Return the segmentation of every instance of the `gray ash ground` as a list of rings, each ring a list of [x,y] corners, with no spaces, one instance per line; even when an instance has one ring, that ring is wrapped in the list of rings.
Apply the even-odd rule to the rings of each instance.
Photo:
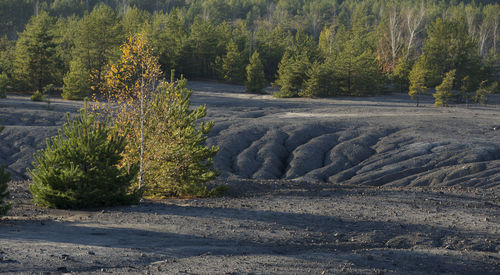
[[[37,274],[45,272],[60,273],[174,274],[178,273],[211,274],[236,274],[243,273],[284,274],[387,273],[392,274],[473,273],[500,274],[500,111],[497,97],[490,106],[435,108],[428,97],[418,109],[404,94],[366,98],[308,99],[275,99],[266,95],[246,95],[239,86],[192,82],[194,105],[207,104],[209,118],[217,123],[207,143],[222,147],[214,163],[223,174],[213,183],[229,185],[227,197],[203,199],[144,201],[135,206],[79,211],[45,209],[31,205],[25,171],[35,150],[44,147],[46,137],[55,134],[65,120],[66,112],[75,113],[83,104],[56,99],[52,101],[53,110],[47,110],[45,103],[35,103],[23,96],[13,96],[0,100],[0,117],[5,129],[0,135],[0,163],[7,164],[16,181],[10,183],[14,209],[0,221],[0,272]]]

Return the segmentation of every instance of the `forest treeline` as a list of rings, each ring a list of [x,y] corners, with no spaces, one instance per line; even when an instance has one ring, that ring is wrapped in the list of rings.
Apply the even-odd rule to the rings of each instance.
[[[165,74],[169,75],[172,69],[190,79],[208,79],[250,85],[249,91],[259,91],[263,85],[271,83],[280,87],[279,97],[310,96],[367,95],[390,90],[408,91],[417,96],[429,88],[435,88],[445,80],[452,83],[449,89],[460,91],[462,100],[468,100],[476,90],[493,91],[500,72],[499,56],[500,6],[495,0],[473,1],[416,0],[400,1],[372,0],[315,0],[110,0],[106,1],[86,0],[0,0],[0,35],[0,90],[44,91],[53,86],[62,88],[64,98],[76,99],[84,97],[103,83],[105,70],[119,58],[120,46],[130,33],[143,33],[151,44]]]

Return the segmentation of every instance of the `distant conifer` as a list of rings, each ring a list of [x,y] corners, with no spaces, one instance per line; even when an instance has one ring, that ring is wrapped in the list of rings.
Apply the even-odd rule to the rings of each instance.
[[[266,81],[264,73],[264,68],[259,56],[259,54],[256,50],[250,58],[250,64],[246,68],[247,76],[246,87],[246,91],[250,93],[261,93],[263,88],[266,86]]]

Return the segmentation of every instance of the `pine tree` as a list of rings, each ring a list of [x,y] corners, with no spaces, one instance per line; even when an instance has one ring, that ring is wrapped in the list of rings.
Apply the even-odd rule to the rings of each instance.
[[[321,97],[332,96],[336,95],[338,87],[336,84],[334,74],[333,65],[327,60],[326,62],[322,63],[317,62],[313,63],[311,67],[307,73],[308,78],[305,83],[305,87],[303,91],[299,93],[300,96],[307,97]]]
[[[399,87],[399,92],[403,92],[409,89],[409,84],[410,82],[409,77],[411,70],[413,63],[412,65],[412,60],[403,57],[399,58],[395,68],[394,69],[390,77]]]
[[[279,92],[274,94],[274,96],[279,97],[293,97],[297,96],[302,89],[304,84],[307,77],[306,74],[310,66],[309,56],[307,52],[303,52],[296,56],[293,56],[287,51],[279,65],[278,72],[278,78],[275,83],[281,87]]]
[[[420,66],[414,66],[414,67],[410,73],[409,79],[410,81],[409,94],[412,100],[416,99],[417,103],[416,104],[417,108],[419,105],[419,101],[420,95],[424,93],[427,89],[425,85],[425,77],[427,72]]]
[[[9,196],[8,185],[9,180],[10,182],[10,175],[9,173],[4,171],[5,167],[4,166],[0,166],[0,217],[6,214],[7,212],[10,208],[10,203],[9,203],[5,201]],[[3,126],[0,126],[0,133],[3,129]]]
[[[34,182],[29,188],[33,196],[33,202],[37,205],[54,208],[82,208],[128,204],[138,202],[140,190],[130,188],[138,170],[136,164],[129,168],[121,167],[122,154],[127,145],[125,138],[118,133],[115,128],[111,128],[108,123],[97,120],[95,116],[89,114],[86,102],[84,109],[80,111],[80,115],[78,119],[73,120],[69,117],[59,134],[47,140],[47,147],[35,153],[34,170],[28,169],[28,173]]]
[[[218,54],[218,34],[216,28],[209,22],[204,21],[198,16],[191,25],[188,43],[183,44],[183,59],[178,71],[187,73],[191,76],[198,77],[212,77],[215,72],[217,71],[212,68],[212,64]]]
[[[290,40],[291,39],[288,33],[287,33],[278,25],[271,32],[265,28],[260,28],[256,31],[254,36],[255,42],[255,49],[259,52],[260,58],[264,66],[264,70],[266,78],[270,83],[275,80],[279,65],[280,61],[281,61]]]
[[[43,11],[37,16],[33,16],[28,23],[24,32],[20,34],[19,38],[16,44],[15,61],[15,74],[17,79],[23,82],[25,86],[29,87],[33,91],[38,90],[42,91],[43,87],[56,81],[54,77],[55,71],[55,47],[53,29],[54,31],[55,22],[54,18],[50,17],[47,12]]]
[[[70,65],[70,71],[64,76],[63,97],[67,99],[80,99],[90,94],[92,87],[98,88],[97,86],[103,82],[105,68],[109,62],[117,59],[119,55],[119,47],[123,38],[121,25],[118,17],[114,11],[107,5],[102,4],[95,7],[91,13],[84,16],[78,23],[78,34],[75,38],[75,46],[72,52],[73,58]]]
[[[208,191],[205,183],[219,175],[213,166],[213,159],[218,151],[218,147],[205,145],[206,138],[214,125],[213,121],[199,123],[199,120],[206,116],[206,106],[202,106],[195,109],[191,109],[190,102],[191,91],[185,88],[187,82],[184,78],[175,82],[163,83],[159,91],[153,98],[146,117],[146,160],[148,168],[145,173],[146,190],[144,195],[152,197],[167,197],[204,196],[215,195],[225,188],[219,187]]]
[[[244,68],[245,68],[242,55],[241,54],[236,43],[232,39],[227,46],[227,51],[226,55],[222,58],[222,70],[223,78],[227,81],[233,83],[239,83],[243,82],[244,78]]]
[[[266,85],[266,80],[264,74],[264,68],[259,56],[259,54],[256,50],[250,58],[250,64],[246,68],[247,76],[246,87],[246,91],[250,93],[262,93],[262,89],[264,89]]]
[[[378,67],[377,62],[369,46],[369,38],[362,34],[340,28],[337,34],[339,40],[337,43],[339,48],[336,52],[334,58],[334,70],[339,83],[339,88],[345,95],[360,96],[374,94],[378,91],[381,85],[381,79],[378,73]]]
[[[90,94],[91,90],[91,83],[90,74],[81,59],[75,59],[70,62],[70,69],[68,73],[63,77],[64,85],[62,95],[63,98],[72,100],[76,100],[84,98]]]
[[[465,20],[449,19],[443,19],[439,18],[428,27],[428,35],[419,58],[416,65],[422,66],[427,71],[426,78],[426,85],[431,87],[439,84],[439,82],[444,74],[452,70],[456,70],[456,75],[457,79],[461,80],[468,74],[472,80],[478,79],[477,75],[480,71],[481,61],[478,52],[477,45],[469,34],[467,28]]]
[[[451,90],[452,90],[455,77],[456,70],[452,70],[448,72],[447,72],[441,84],[437,86],[436,87],[436,91],[433,95],[435,99],[435,106],[443,106],[447,107],[450,100],[452,96]]]

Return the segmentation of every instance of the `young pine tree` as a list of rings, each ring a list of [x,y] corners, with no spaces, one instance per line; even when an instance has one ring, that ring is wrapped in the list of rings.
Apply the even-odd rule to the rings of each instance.
[[[408,95],[409,94],[412,100],[416,98],[416,105],[418,108],[419,104],[419,99],[420,95],[424,93],[427,89],[425,85],[425,80],[426,72],[422,67],[418,66],[414,66],[410,73],[409,78],[410,82],[409,91]]]
[[[27,25],[25,30],[20,35],[16,43],[15,60],[14,65],[16,78],[32,91],[38,90],[41,91],[43,87],[54,82],[54,78],[56,65],[55,58],[55,44],[54,39],[55,19],[50,16],[47,12],[43,11],[39,14],[32,17]]]
[[[246,91],[250,93],[262,93],[262,89],[264,89],[266,85],[266,81],[264,73],[264,68],[262,63],[259,57],[259,54],[256,50],[250,58],[250,64],[246,68],[247,77],[246,86]]]
[[[190,107],[190,99],[191,93],[185,86],[187,82],[184,78],[176,82],[162,83],[157,94],[153,96],[146,118],[146,152],[145,159],[147,167],[145,171],[145,180],[146,184],[145,195],[151,197],[178,197],[193,196],[200,197],[217,194],[221,189],[221,187],[208,191],[205,183],[215,178],[219,173],[213,168],[213,159],[220,148],[206,146],[205,142],[209,133],[214,125],[212,121],[199,123],[199,120],[206,116],[206,107],[202,106],[194,109]]]
[[[455,77],[456,70],[452,70],[448,72],[447,72],[441,84],[437,86],[436,87],[436,91],[433,95],[435,99],[435,106],[443,106],[447,107],[452,95],[451,91],[453,87],[453,84]]]
[[[243,82],[244,78],[244,63],[243,58],[240,52],[236,43],[232,39],[227,46],[227,51],[226,55],[222,58],[222,68],[223,78],[227,81],[231,83],[239,83]]]
[[[281,87],[279,92],[274,94],[274,96],[279,97],[293,97],[297,96],[302,89],[306,79],[307,79],[307,72],[311,64],[307,52],[303,52],[295,56],[286,51],[279,65],[278,72],[278,78],[275,83]]]
[[[121,166],[122,154],[127,144],[125,138],[118,133],[115,128],[111,128],[108,123],[97,120],[95,116],[88,114],[86,103],[84,108],[80,113],[80,118],[73,120],[68,116],[67,122],[57,136],[47,139],[47,147],[35,154],[34,168],[27,170],[34,183],[29,187],[33,197],[33,202],[37,205],[54,208],[82,208],[128,204],[138,202],[140,193],[138,189],[131,189],[131,185],[137,173],[138,167],[134,165],[128,169]]]
[[[81,99],[87,96],[91,93],[91,87],[95,87],[104,81],[104,73],[109,62],[115,60],[119,55],[119,47],[124,37],[118,15],[109,6],[102,4],[98,4],[90,14],[86,14],[78,23],[76,27],[78,34],[75,38],[74,42],[75,46],[72,50],[72,60],[70,64],[69,72],[64,77],[63,93],[62,96],[67,99]]]
[[[90,73],[85,67],[84,63],[79,59],[75,59],[70,62],[70,69],[63,78],[64,84],[62,95],[64,99],[76,100],[81,99],[89,95],[91,91],[91,86]]]
[[[311,67],[307,73],[308,78],[305,83],[305,89],[299,93],[300,96],[307,97],[322,97],[331,96],[336,94],[337,85],[335,83],[333,65],[328,61],[324,63],[314,62]]]

